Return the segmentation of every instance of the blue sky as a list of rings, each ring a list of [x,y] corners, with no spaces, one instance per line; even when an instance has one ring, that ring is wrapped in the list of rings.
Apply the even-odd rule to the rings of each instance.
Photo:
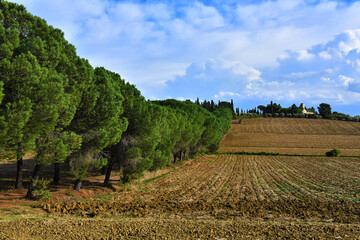
[[[228,100],[233,99],[235,106],[245,109],[250,108],[273,101],[285,107],[304,102],[306,106],[317,106],[323,102],[331,104],[333,110],[353,115],[360,115],[360,1],[294,0],[260,1],[211,0],[207,1],[178,1],[172,0],[154,1],[74,0],[16,0],[15,2],[25,5],[29,12],[44,19],[51,25],[64,31],[66,39],[76,47],[79,55],[89,60],[93,66],[103,66],[118,73],[126,80],[136,85],[147,99],[163,99],[167,98],[186,99]]]

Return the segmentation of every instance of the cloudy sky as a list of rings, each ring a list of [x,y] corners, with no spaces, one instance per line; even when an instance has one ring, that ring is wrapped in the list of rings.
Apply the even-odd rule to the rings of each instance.
[[[210,0],[206,1],[144,0],[132,1],[106,0],[12,0],[23,5],[33,14],[45,19],[49,24],[63,31],[67,40],[77,48],[78,55],[88,59],[93,66],[103,66],[112,71],[117,72],[126,80],[136,85],[147,99],[163,99],[167,98],[186,99],[228,100],[233,99],[235,106],[245,109],[268,103],[272,100],[286,107],[294,103],[317,107],[322,102],[331,104],[333,110],[353,115],[360,115],[360,1],[294,0],[257,1],[253,0]]]

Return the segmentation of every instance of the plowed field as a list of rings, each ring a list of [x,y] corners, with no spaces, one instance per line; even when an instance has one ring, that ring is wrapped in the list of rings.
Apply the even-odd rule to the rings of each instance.
[[[336,147],[341,150],[342,155],[353,156],[360,156],[360,122],[350,122],[319,119],[303,119],[281,118],[260,118],[258,119],[249,119],[243,120],[241,124],[233,123],[231,128],[223,141],[219,150],[221,152],[263,152],[287,154],[318,155],[323,155],[328,151]]]
[[[40,205],[47,218],[39,220],[0,221],[0,239],[162,239],[353,239],[360,239],[360,157],[340,157],[336,158],[308,156],[266,156],[222,154],[202,156],[196,159],[178,163],[174,166],[158,172],[131,184],[115,186],[118,182],[113,181],[114,192],[104,197],[94,197],[81,200],[75,197],[68,196],[65,201],[54,201]],[[347,148],[353,155],[359,148],[359,123],[322,120],[298,119],[256,119],[233,125],[222,146],[226,145],[229,137],[241,134],[242,128],[264,137],[260,145],[265,143],[277,150],[276,142],[272,143],[266,136],[283,136],[284,142],[290,143],[283,148],[287,154],[304,136],[302,152],[294,152],[298,154],[312,154],[308,131],[313,131],[312,137],[329,137],[327,142],[318,141],[314,147],[316,151],[325,150],[327,143],[332,141],[337,144],[328,148],[338,147],[343,151]],[[326,129],[320,129],[318,125],[327,125]],[[252,124],[264,126],[260,130]],[[285,131],[292,132],[286,136]],[[260,146],[261,152],[265,148]]]
[[[360,223],[360,158],[326,158],[263,156],[209,155],[197,160],[189,162],[181,168],[151,182],[140,184],[136,190],[117,193],[114,200],[103,202],[96,201],[86,202],[68,202],[43,205],[43,208],[52,213],[69,213],[84,216],[125,216],[196,219],[240,219],[244,220],[253,218],[266,219],[283,219],[327,221],[343,223]]]

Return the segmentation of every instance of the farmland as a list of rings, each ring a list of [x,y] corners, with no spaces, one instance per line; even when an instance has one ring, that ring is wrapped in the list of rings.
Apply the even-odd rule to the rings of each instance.
[[[232,127],[222,142],[219,152],[262,152],[286,154],[317,155],[323,155],[328,151],[336,147],[340,149],[343,155],[352,156],[360,156],[360,123],[356,122],[349,122],[320,119],[306,119],[284,118],[261,118],[259,119],[244,119],[240,125],[233,121]]]
[[[42,218],[37,212],[37,220],[4,221],[0,223],[0,238],[48,238],[61,239],[65,237],[72,238],[109,238],[116,235],[119,239],[184,239],[188,238],[213,239],[226,239],[253,238],[268,239],[291,238],[295,239],[330,238],[357,239],[360,234],[360,157],[290,156],[242,155],[233,153],[210,154],[176,164],[160,171],[147,173],[145,177],[130,184],[119,185],[115,176],[112,180],[114,191],[105,195],[82,198],[70,195],[60,200],[42,203],[35,209],[42,212]],[[307,132],[311,131],[318,136],[327,136],[329,141],[336,141],[333,136],[356,138],[360,135],[358,125],[351,122],[301,119],[254,119],[245,121],[241,124],[234,124],[222,144],[222,149],[232,135],[241,134],[243,128],[258,134],[276,134],[294,132],[292,137],[307,136]],[[345,141],[342,149],[358,150],[358,142]],[[322,149],[320,141],[314,150]],[[87,182],[94,181],[94,177],[87,177]],[[53,189],[54,197],[58,193],[59,189]],[[252,125],[263,125],[260,130]],[[303,139],[303,145],[309,144]],[[290,145],[284,149],[292,149]]]
[[[133,191],[129,189],[116,194],[113,200],[105,202],[69,202],[50,204],[44,204],[43,208],[52,213],[69,213],[84,216],[127,216],[167,218],[204,219],[232,219],[243,220],[255,218],[288,219],[325,221],[331,219],[336,222],[345,223],[355,222],[360,224],[360,206],[356,203],[360,202],[360,158],[350,158],[345,161],[339,158],[282,157],[276,156],[247,156],[225,155],[208,155],[197,160],[189,162],[182,167],[152,181],[146,181],[139,183]]]

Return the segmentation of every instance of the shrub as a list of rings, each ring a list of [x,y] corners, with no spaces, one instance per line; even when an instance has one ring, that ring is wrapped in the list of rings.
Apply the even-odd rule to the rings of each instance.
[[[334,148],[334,149],[328,152],[326,152],[326,156],[331,157],[339,157],[340,155],[340,150],[336,148]]]
[[[35,181],[34,191],[33,192],[35,199],[45,201],[47,201],[51,199],[51,193],[49,189],[49,181],[43,179],[39,180],[41,179]]]

